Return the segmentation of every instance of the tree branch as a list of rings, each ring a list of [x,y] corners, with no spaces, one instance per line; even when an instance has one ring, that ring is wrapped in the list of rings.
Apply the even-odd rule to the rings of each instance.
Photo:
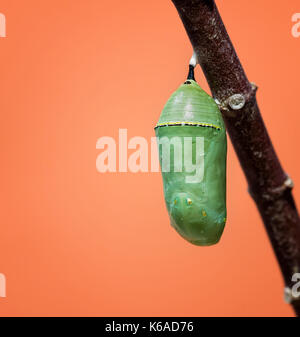
[[[300,298],[291,297],[291,290],[293,286],[292,275],[300,270],[300,219],[291,192],[293,185],[292,181],[284,172],[277,157],[262,119],[256,100],[256,85],[249,82],[234,49],[215,4],[214,0],[171,0],[177,9],[198,58],[199,63],[203,70],[213,95],[221,111],[230,137],[249,185],[249,191],[258,208],[263,220],[282,272],[286,287],[286,293],[297,315],[300,316]]]

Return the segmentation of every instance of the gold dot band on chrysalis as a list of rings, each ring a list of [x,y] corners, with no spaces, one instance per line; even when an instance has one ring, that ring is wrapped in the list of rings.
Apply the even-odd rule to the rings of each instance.
[[[165,122],[163,123],[159,123],[155,126],[154,130],[155,129],[159,127],[177,126],[186,126],[184,125],[190,126],[207,127],[213,128],[219,130],[221,130],[221,127],[218,126],[213,124],[208,123],[196,122]]]

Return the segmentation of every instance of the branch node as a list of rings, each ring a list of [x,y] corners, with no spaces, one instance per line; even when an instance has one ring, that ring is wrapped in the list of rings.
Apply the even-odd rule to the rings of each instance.
[[[256,92],[258,88],[258,86],[253,82],[250,83],[253,91]]]
[[[238,94],[234,94],[228,98],[221,102],[219,102],[221,101],[217,98],[214,99],[220,110],[225,112],[226,113],[233,110],[234,111],[236,111],[241,109],[245,106],[247,99],[248,101],[250,97],[252,93],[252,91],[250,94],[246,95],[244,95],[240,93]]]
[[[285,191],[287,189],[292,189],[294,186],[293,180],[287,175],[286,179],[285,180],[281,186],[274,188],[272,190],[273,193],[278,194]]]
[[[287,177],[284,183],[284,185],[288,188],[292,189],[294,187],[294,183],[292,179],[287,175]]]
[[[231,96],[230,96],[227,101],[228,101],[228,105],[229,105],[231,109],[235,110],[239,110],[243,108],[246,102],[244,95],[240,94],[235,94]]]

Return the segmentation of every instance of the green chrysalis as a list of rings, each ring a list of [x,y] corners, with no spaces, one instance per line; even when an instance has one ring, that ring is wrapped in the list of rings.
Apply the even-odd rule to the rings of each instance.
[[[159,158],[163,180],[165,200],[171,224],[182,237],[193,244],[201,246],[215,245],[220,239],[226,222],[226,163],[227,143],[225,126],[220,112],[212,97],[202,90],[195,80],[190,66],[189,79],[175,91],[165,105],[155,129],[159,150]]]

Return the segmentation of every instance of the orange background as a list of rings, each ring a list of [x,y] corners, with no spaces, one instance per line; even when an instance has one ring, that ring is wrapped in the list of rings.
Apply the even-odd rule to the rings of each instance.
[[[0,7],[7,20],[7,38],[0,38],[1,183],[0,206],[0,272],[7,277],[7,298],[0,298],[0,316],[25,315],[117,315],[219,316],[272,315],[293,316],[293,311],[283,300],[283,281],[266,233],[255,206],[248,194],[246,182],[235,154],[229,141],[228,166],[228,221],[220,244],[210,247],[196,247],[186,242],[170,227],[163,199],[162,180],[159,173],[98,173],[94,165],[100,150],[95,149],[97,138],[104,136],[118,137],[118,128],[128,128],[128,137],[143,136],[148,140],[154,136],[153,128],[168,97],[185,78],[192,50],[181,22],[171,1],[131,1],[63,0],[3,0]],[[224,21],[250,80],[258,84],[258,101],[271,137],[281,161],[295,183],[294,196],[299,205],[300,161],[297,155],[300,137],[299,126],[299,78],[300,40],[291,36],[292,15],[300,10],[299,1],[228,1],[216,1]],[[209,90],[199,67],[196,76],[203,88]]]

